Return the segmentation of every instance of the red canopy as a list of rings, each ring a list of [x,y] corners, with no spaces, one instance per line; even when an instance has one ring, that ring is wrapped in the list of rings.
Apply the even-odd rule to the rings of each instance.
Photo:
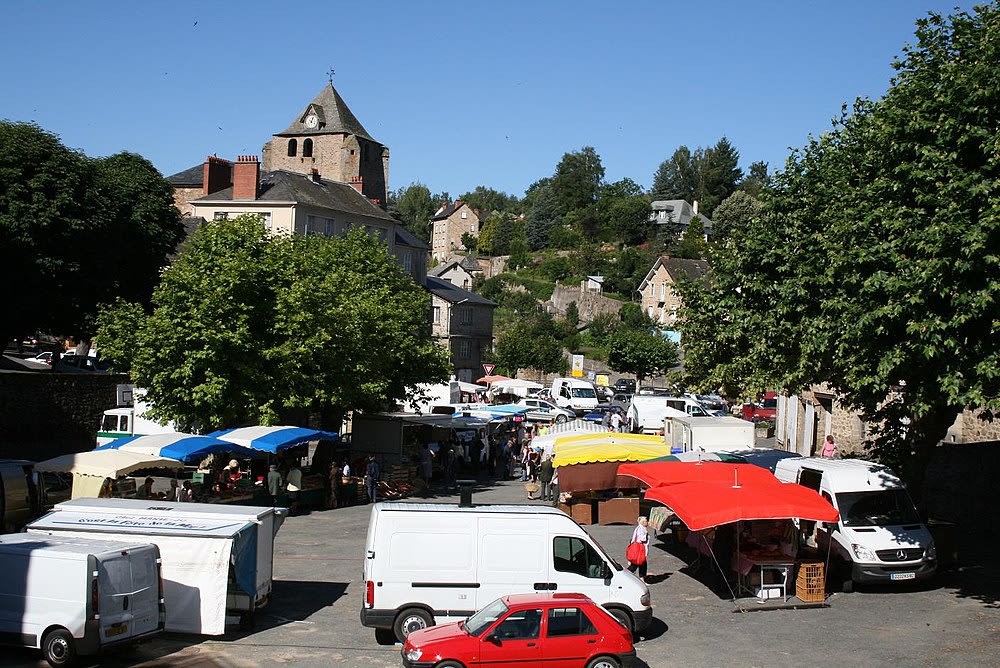
[[[622,463],[618,468],[618,476],[630,476],[638,479],[650,487],[698,481],[703,482],[715,482],[744,485],[781,484],[771,472],[763,468],[750,464],[737,464],[714,462],[649,461]]]
[[[742,520],[754,520],[795,518],[834,523],[838,518],[838,511],[815,491],[794,483],[749,482],[745,485],[741,479],[740,486],[735,486],[730,482],[697,481],[663,485],[647,489],[645,498],[665,503],[691,530],[698,530]]]
[[[476,380],[476,383],[484,383],[488,384],[499,381],[506,380],[512,380],[509,377],[501,375],[487,375]]]

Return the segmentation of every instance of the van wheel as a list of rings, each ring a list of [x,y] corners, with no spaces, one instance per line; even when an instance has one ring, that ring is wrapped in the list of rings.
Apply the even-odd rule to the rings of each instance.
[[[405,610],[398,615],[394,625],[394,629],[396,637],[400,642],[404,642],[409,633],[434,625],[433,619],[429,613],[422,609],[413,608]]]
[[[70,632],[64,629],[55,629],[46,634],[42,642],[42,652],[46,661],[55,668],[73,665],[76,661],[76,651],[73,637]]]
[[[560,414],[556,416],[556,423],[559,424],[563,424],[567,421],[567,417],[562,414]]]
[[[620,668],[620,663],[615,658],[607,656],[601,656],[593,659],[587,664],[587,668]]]
[[[630,633],[634,633],[634,625],[631,616],[626,612],[617,608],[607,609],[607,612],[622,624]]]

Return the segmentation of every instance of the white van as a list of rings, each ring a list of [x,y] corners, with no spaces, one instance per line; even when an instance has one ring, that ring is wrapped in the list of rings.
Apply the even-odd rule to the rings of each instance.
[[[630,417],[633,431],[650,434],[660,434],[664,427],[664,419],[678,417],[710,417],[708,412],[696,401],[687,397],[673,397],[658,395],[634,395],[627,410],[628,416]]]
[[[592,383],[574,378],[555,378],[550,389],[551,399],[557,406],[572,410],[579,416],[587,413],[598,405],[597,393]]]
[[[777,461],[774,475],[784,482],[794,482],[815,490],[839,510],[841,520],[835,525],[820,524],[816,530],[816,544],[823,554],[830,547],[831,568],[845,591],[850,591],[855,583],[919,580],[931,577],[936,571],[936,549],[930,533],[920,520],[913,503],[901,480],[890,469],[871,462],[853,459],[791,458]]]
[[[94,654],[111,645],[133,642],[162,631],[165,622],[159,552],[154,545],[31,534],[0,535],[0,642],[39,648],[51,666],[70,665],[76,656]]]
[[[177,431],[175,423],[171,421],[165,424],[161,424],[145,416],[149,408],[143,400],[145,389],[133,389],[132,394],[134,405],[106,410],[102,415],[97,434],[97,446],[104,445],[117,439],[125,437],[166,433],[173,433]]]
[[[665,439],[672,451],[689,452],[735,452],[752,450],[755,445],[755,425],[751,422],[733,417],[684,417],[677,416],[666,418],[663,425]]]
[[[549,591],[582,593],[599,603],[631,630],[641,631],[651,623],[652,613],[648,586],[613,560],[577,523],[560,510],[547,506],[489,505],[464,507],[450,504],[378,503],[372,508],[367,535],[364,568],[365,591],[361,614],[362,624],[386,632],[390,628],[401,642],[409,632],[439,623],[462,619],[503,595]]]

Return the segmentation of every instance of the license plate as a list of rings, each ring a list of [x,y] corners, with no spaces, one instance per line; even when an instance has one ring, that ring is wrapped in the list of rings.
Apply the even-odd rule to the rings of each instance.
[[[915,573],[911,572],[904,572],[900,573],[893,573],[889,576],[891,580],[911,580],[915,579]]]
[[[106,630],[106,637],[112,637],[117,636],[123,634],[127,631],[127,624],[122,624],[118,625],[114,625]]]

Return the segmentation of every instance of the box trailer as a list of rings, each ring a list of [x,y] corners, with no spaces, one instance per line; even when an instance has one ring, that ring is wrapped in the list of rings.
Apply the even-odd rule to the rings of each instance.
[[[692,451],[715,452],[730,452],[752,450],[755,445],[754,423],[734,417],[691,417],[671,416],[664,419],[664,433],[666,441],[670,444],[672,452],[688,452]]]
[[[273,540],[287,513],[287,509],[110,498],[104,499],[83,498],[57,504],[50,513],[27,526],[29,532],[157,544],[161,554],[167,615],[166,631],[219,635],[224,634],[227,614],[238,615],[241,622],[249,622],[254,612],[268,602],[272,587]]]

